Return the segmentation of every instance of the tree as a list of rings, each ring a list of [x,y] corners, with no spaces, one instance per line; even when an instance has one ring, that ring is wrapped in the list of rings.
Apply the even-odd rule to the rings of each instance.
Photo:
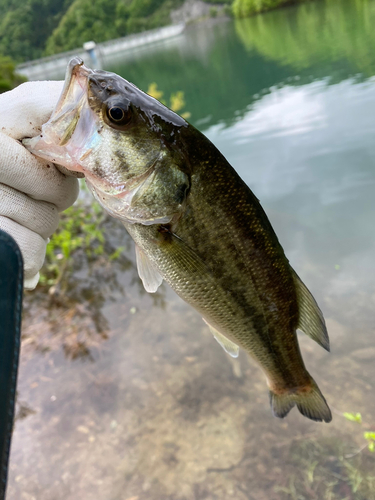
[[[26,78],[16,74],[15,71],[15,64],[10,57],[2,56],[0,54],[0,93],[10,90],[26,80]]]

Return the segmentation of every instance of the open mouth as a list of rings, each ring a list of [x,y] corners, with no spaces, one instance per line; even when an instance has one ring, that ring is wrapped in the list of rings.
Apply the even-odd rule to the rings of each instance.
[[[51,118],[45,131],[55,142],[61,146],[65,145],[71,138],[75,130],[80,117],[83,106],[86,104],[87,96],[88,77],[94,72],[90,69],[85,67],[82,60],[77,57],[70,61],[67,69],[65,81],[62,93]]]
[[[71,60],[67,69],[65,81],[62,93],[48,122],[43,125],[41,135],[33,138],[24,140],[23,143],[30,151],[36,155],[64,166],[70,170],[78,172],[84,172],[84,167],[80,160],[83,156],[88,154],[90,139],[95,133],[97,126],[97,120],[88,103],[87,97],[88,79],[94,72],[85,66],[80,58],[76,57]]]
[[[76,102],[79,98],[86,93],[88,77],[93,74],[93,70],[85,67],[82,59],[76,57],[71,59],[68,65],[63,90],[55,109],[54,113],[59,114],[62,110],[66,101]]]

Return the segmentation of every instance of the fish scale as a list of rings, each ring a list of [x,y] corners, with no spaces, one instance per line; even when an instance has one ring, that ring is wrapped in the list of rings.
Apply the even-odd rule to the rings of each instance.
[[[153,261],[162,275],[182,298],[191,304],[222,332],[252,354],[263,366],[268,368],[275,378],[281,358],[274,353],[280,351],[277,340],[277,332],[279,332],[279,344],[284,344],[286,335],[294,338],[298,320],[298,307],[294,308],[294,314],[291,319],[290,309],[296,304],[296,295],[288,263],[282,252],[267,261],[272,265],[265,266],[263,247],[267,246],[271,253],[275,253],[274,249],[279,246],[277,239],[271,244],[270,240],[272,236],[261,225],[253,207],[247,202],[246,197],[254,198],[247,187],[245,192],[240,192],[244,185],[230,166],[223,162],[226,173],[218,171],[219,165],[206,167],[213,171],[210,176],[210,189],[206,189],[204,198],[194,195],[194,184],[202,182],[202,175],[192,175],[191,191],[184,214],[173,226],[172,232],[192,250],[206,266],[206,271],[217,289],[211,290],[208,298],[200,283],[190,281],[190,286],[176,286],[170,260],[167,247]],[[143,240],[153,242],[157,239],[155,234],[146,236],[144,227],[137,225],[126,226],[138,246],[142,246],[148,255],[153,255],[156,250],[150,246],[145,247]],[[294,355],[297,360],[288,359],[287,367],[293,367],[289,374],[287,368],[280,374],[284,379],[291,379],[290,385],[296,385],[296,366],[303,365],[297,344]],[[248,249],[250,245],[257,248],[265,272],[259,272],[260,268]],[[279,303],[276,316],[273,311],[266,311],[268,305],[258,297],[262,293],[268,296],[268,303]],[[229,194],[226,202],[220,202],[222,189]],[[207,148],[207,142],[200,153],[203,157]],[[273,341],[270,340],[269,331],[273,332]],[[146,231],[155,232],[155,228],[147,228]],[[165,233],[158,233],[159,241]],[[282,280],[281,287],[274,282]],[[207,284],[208,279],[206,275],[204,279]],[[230,310],[225,309],[230,303]],[[239,224],[241,231],[236,230]],[[220,180],[215,184],[215,178]],[[273,355],[269,356],[272,348]]]

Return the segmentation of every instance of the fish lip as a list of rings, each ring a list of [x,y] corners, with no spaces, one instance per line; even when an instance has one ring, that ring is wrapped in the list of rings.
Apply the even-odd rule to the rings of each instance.
[[[75,131],[80,115],[81,111],[87,100],[88,77],[94,71],[84,66],[83,60],[78,57],[74,57],[69,61],[63,88],[61,94],[50,119],[44,127],[44,133],[48,135],[51,134],[51,138],[54,137],[59,146],[65,145],[71,138]]]
[[[67,67],[63,89],[58,102],[56,106],[54,112],[57,116],[62,109],[65,102],[68,96],[77,81],[83,92],[87,89],[87,80],[89,75],[93,73],[93,71],[85,66],[83,60],[78,57],[73,57],[69,62]]]

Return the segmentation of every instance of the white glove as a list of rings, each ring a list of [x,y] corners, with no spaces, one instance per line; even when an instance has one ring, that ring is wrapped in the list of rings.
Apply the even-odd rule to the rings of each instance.
[[[24,285],[26,289],[34,289],[39,279],[39,271],[44,261],[48,238],[56,229],[59,219],[58,213],[72,205],[78,196],[79,188],[77,179],[63,174],[51,163],[37,158],[27,151],[18,141],[24,138],[38,135],[41,131],[41,127],[49,118],[62,90],[63,82],[46,81],[24,83],[12,91],[0,94],[0,228],[12,236],[19,245],[24,261]]]

